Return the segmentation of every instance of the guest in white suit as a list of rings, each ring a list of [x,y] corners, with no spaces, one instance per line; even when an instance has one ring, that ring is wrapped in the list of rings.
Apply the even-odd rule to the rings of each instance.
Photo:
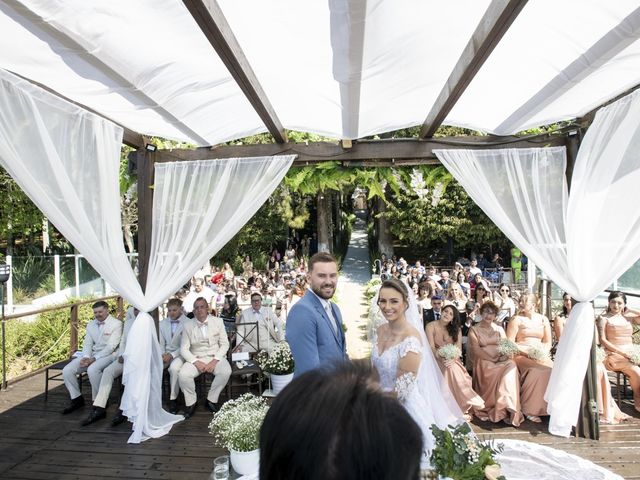
[[[206,402],[207,409],[213,413],[219,409],[218,403],[219,395],[229,379],[231,372],[231,368],[226,358],[229,344],[222,318],[209,315],[209,305],[205,298],[200,297],[194,303],[194,312],[195,318],[184,323],[181,340],[180,354],[185,363],[182,367],[179,374],[179,385],[184,394],[185,400],[185,418],[191,417],[195,411],[197,399],[194,379],[204,372],[214,373],[214,377]]]
[[[239,323],[244,324],[257,322],[258,330],[250,325],[238,325],[236,342],[237,346],[236,351],[255,352],[258,347],[262,350],[266,350],[270,353],[273,347],[278,343],[284,341],[284,322],[277,317],[271,307],[262,307],[262,295],[258,292],[251,293],[251,307],[243,310]]]
[[[124,362],[123,355],[125,351],[128,334],[140,310],[130,306],[126,313],[125,318],[123,332],[115,359],[103,371],[99,386],[98,392],[93,403],[93,408],[87,419],[82,422],[82,426],[86,426],[106,417],[106,405],[111,392],[114,380],[122,375]],[[116,426],[124,422],[126,418],[119,409],[111,424]]]
[[[183,314],[182,303],[180,299],[175,298],[169,300],[167,304],[168,317],[161,321],[159,325],[159,341],[162,352],[162,357],[165,369],[168,367],[170,387],[169,412],[175,415],[178,410],[177,399],[179,392],[179,373],[184,363],[183,359],[180,355],[180,347],[181,339],[184,323],[190,320]]]
[[[78,385],[76,374],[87,371],[92,389],[92,400],[96,398],[104,369],[111,364],[115,356],[115,352],[118,347],[122,333],[123,325],[121,321],[109,315],[108,304],[102,300],[92,304],[94,319],[87,324],[86,333],[83,344],[82,357],[76,358],[66,365],[63,371],[64,382],[69,392],[71,400],[70,404],[63,410],[62,414],[68,414],[83,406],[85,402]]]

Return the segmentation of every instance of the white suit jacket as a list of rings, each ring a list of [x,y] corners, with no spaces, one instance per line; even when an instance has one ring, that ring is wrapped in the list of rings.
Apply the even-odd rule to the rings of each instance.
[[[180,355],[180,349],[182,333],[185,322],[189,321],[190,319],[184,315],[181,315],[178,320],[179,322],[174,334],[172,334],[171,323],[170,318],[166,318],[159,323],[159,342],[163,353],[169,353],[175,358]]]
[[[83,345],[83,358],[93,358],[97,359],[113,355],[119,345],[122,334],[123,327],[123,323],[119,320],[110,315],[105,320],[104,324],[101,329],[96,319],[90,321],[87,325]]]
[[[260,307],[260,317],[254,315],[253,308],[248,308],[243,310],[239,323],[255,323],[258,317],[258,332],[250,325],[238,325],[236,345],[241,344],[245,338],[246,342],[243,345],[243,351],[254,352],[258,348],[270,351],[277,343],[284,341],[284,322],[276,316],[271,307]]]
[[[186,362],[195,363],[199,358],[208,357],[213,357],[219,360],[224,359],[227,353],[229,347],[229,343],[223,321],[221,318],[210,315],[207,318],[207,335],[205,339],[196,319],[190,319],[183,324],[180,347],[180,355]]]

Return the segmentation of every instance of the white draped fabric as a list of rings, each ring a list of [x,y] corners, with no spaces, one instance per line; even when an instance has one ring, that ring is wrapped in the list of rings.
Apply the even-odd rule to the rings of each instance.
[[[134,442],[162,435],[180,418],[162,411],[160,392],[162,368],[156,332],[149,312],[177,290],[197,269],[226,243],[258,209],[284,177],[295,156],[202,161],[157,165],[153,215],[153,230],[149,277],[144,295],[125,255],[122,237],[118,180],[122,129],[110,122],[65,101],[5,71],[0,69],[0,163],[65,237],[78,249],[109,284],[141,312],[130,331],[126,349],[123,380],[127,386],[122,403],[123,412],[134,422],[134,431],[129,441]]]
[[[640,257],[640,213],[634,202],[640,177],[640,92],[628,96],[600,110],[584,138],[575,163],[569,195],[565,179],[565,154],[563,148],[494,150],[488,151],[450,150],[435,151],[438,157],[475,201],[516,246],[520,249],[561,288],[580,302],[573,309],[558,347],[551,379],[545,396],[551,417],[549,432],[567,437],[578,416],[581,386],[586,370],[593,332],[594,312],[590,301]]]

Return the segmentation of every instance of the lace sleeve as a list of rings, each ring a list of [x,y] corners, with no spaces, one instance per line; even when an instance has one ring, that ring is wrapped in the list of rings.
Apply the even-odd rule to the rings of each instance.
[[[412,336],[407,337],[399,347],[399,354],[400,358],[404,357],[410,352],[421,354],[422,348],[420,341],[416,338]]]
[[[402,402],[406,400],[409,396],[416,386],[416,382],[417,378],[413,372],[406,372],[396,378],[395,387],[396,392],[398,400]]]

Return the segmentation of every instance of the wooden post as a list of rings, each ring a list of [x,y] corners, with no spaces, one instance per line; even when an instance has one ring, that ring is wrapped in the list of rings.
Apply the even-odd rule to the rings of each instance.
[[[141,148],[138,152],[138,181],[137,183],[138,193],[138,280],[144,293],[146,287],[146,283],[149,269],[149,262],[151,250],[152,226],[153,194],[155,156],[155,152],[151,152]],[[154,319],[157,331],[159,331],[158,310],[155,308],[153,312],[149,312]]]
[[[74,303],[71,307],[70,314],[70,357],[78,350],[78,309],[79,309],[78,305]]]

